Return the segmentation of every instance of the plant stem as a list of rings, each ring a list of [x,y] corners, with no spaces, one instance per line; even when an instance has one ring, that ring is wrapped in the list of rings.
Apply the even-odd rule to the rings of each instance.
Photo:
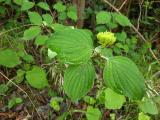
[[[138,30],[139,29],[135,28],[136,27],[132,24],[131,23],[131,27],[139,36],[145,43],[149,43],[144,37]],[[118,10],[120,9],[118,9],[108,1],[106,0],[103,1],[106,3],[112,8],[119,14],[123,14]],[[149,50],[153,57],[158,63],[159,65],[160,63],[160,61],[159,60],[154,53],[150,47]]]

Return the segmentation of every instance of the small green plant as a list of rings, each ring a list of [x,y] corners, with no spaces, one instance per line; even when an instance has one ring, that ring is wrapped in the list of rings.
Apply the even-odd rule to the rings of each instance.
[[[129,58],[137,55],[135,49],[138,47],[137,42],[137,38],[135,34],[130,35],[127,31],[128,27],[132,27],[131,21],[125,16],[116,12],[107,12],[101,9],[97,11],[87,10],[91,12],[85,15],[95,14],[95,27],[94,31],[87,29],[79,29],[73,26],[67,26],[66,23],[71,23],[72,25],[77,22],[78,18],[76,5],[59,1],[52,5],[42,1],[35,2],[28,0],[13,0],[13,3],[0,0],[0,4],[2,2],[8,5],[13,5],[19,8],[16,12],[17,15],[24,13],[27,25],[24,25],[25,28],[23,34],[11,48],[5,47],[0,49],[0,66],[8,68],[17,68],[16,74],[12,81],[19,85],[24,81],[33,88],[38,90],[49,89],[49,97],[51,97],[49,105],[58,113],[61,109],[60,103],[64,100],[60,97],[55,97],[53,91],[51,90],[52,86],[51,82],[55,77],[61,82],[62,88],[67,98],[69,98],[74,103],[78,103],[83,97],[83,101],[87,104],[86,111],[80,110],[73,110],[63,113],[65,117],[75,112],[83,112],[88,120],[98,120],[102,118],[102,111],[98,108],[100,104],[106,109],[118,110],[119,109],[128,102],[135,103],[140,110],[138,117],[138,120],[149,120],[151,119],[147,114],[157,115],[159,112],[158,106],[159,100],[152,92],[154,92],[146,82],[145,78],[140,71],[135,63]],[[25,50],[25,46],[29,45],[30,42],[34,47],[39,50],[40,57],[45,57],[41,61],[31,54],[30,50]],[[10,109],[23,102],[22,98],[15,97],[8,101],[8,108]],[[50,69],[56,71],[53,66],[54,64],[58,65],[63,66],[59,71],[61,72],[60,77],[55,75],[51,76],[52,78],[48,75]],[[10,86],[9,82],[6,84],[0,84],[0,96],[4,96],[7,92]],[[99,82],[101,84],[98,88],[96,96],[92,97],[88,94],[92,89],[95,83]],[[145,44],[141,51],[146,54],[148,48],[152,48],[150,44]],[[109,117],[113,120],[116,120],[116,115],[112,112]],[[5,12],[4,8],[0,6],[0,14]],[[149,3],[145,2],[145,8],[149,8]],[[41,65],[37,62],[38,60],[45,64]],[[133,57],[138,61],[140,57]],[[45,67],[47,64],[50,68]],[[4,35],[5,33],[0,34],[0,35]]]
[[[11,99],[8,101],[8,108],[10,109],[15,106],[23,102],[23,100],[22,99],[18,97],[15,97]]]

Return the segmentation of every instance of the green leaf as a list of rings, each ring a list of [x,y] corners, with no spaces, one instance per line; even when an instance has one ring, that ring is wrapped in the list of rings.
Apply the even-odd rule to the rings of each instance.
[[[96,19],[96,23],[99,24],[105,24],[110,23],[111,19],[111,14],[108,12],[102,11],[98,13],[97,12]]]
[[[32,55],[27,54],[23,56],[23,60],[29,63],[34,61],[34,59]]]
[[[15,98],[10,99],[8,103],[8,108],[10,109],[15,106],[23,102],[22,98],[17,97],[13,97]]]
[[[0,6],[0,15],[5,15],[6,11],[6,8],[2,6]]]
[[[30,40],[34,38],[40,34],[41,30],[41,28],[37,26],[32,26],[34,27],[31,27],[28,29],[24,31],[24,34],[23,39],[26,40]]]
[[[118,27],[118,25],[117,24],[113,22],[109,22],[108,24],[107,22],[107,26],[111,29],[114,29]]]
[[[106,57],[108,57],[108,58],[113,56],[113,52],[111,48],[104,48],[101,50],[101,54]]]
[[[18,5],[22,5],[24,0],[13,0],[14,3]]]
[[[111,89],[109,88],[108,87],[105,91],[105,107],[109,109],[120,109],[123,105],[124,102],[126,102],[125,96],[123,95],[118,94]]]
[[[22,103],[24,101],[20,98],[16,98],[15,100],[16,104]]]
[[[64,85],[63,85],[65,93],[70,97],[72,101],[76,101],[78,100],[87,94],[92,87],[94,82],[95,76],[95,72],[94,67],[91,62],[79,65],[71,66],[70,66],[65,70],[64,79]]]
[[[57,53],[52,51],[49,49],[48,50],[48,57],[51,59],[56,57],[57,55]]]
[[[97,102],[96,101],[93,97],[87,96],[86,96],[83,98],[86,103],[92,105],[93,105]]]
[[[119,48],[123,48],[123,44],[121,43],[116,43],[115,46]]]
[[[0,84],[0,95],[4,95],[8,90],[8,86],[4,84]]]
[[[50,102],[50,105],[54,110],[59,111],[60,110],[60,106],[58,101],[56,99],[52,98]]]
[[[120,41],[124,42],[126,40],[127,36],[126,32],[122,31],[121,33],[116,33],[115,35],[118,41]]]
[[[28,12],[28,15],[31,23],[36,25],[40,25],[38,26],[42,25],[42,17],[38,14],[40,13],[34,12]]]
[[[153,114],[153,115],[158,114],[158,109],[155,102],[153,102],[153,100],[148,98],[144,98],[142,101],[138,102],[139,107],[142,112],[146,113]]]
[[[28,83],[33,87],[38,89],[42,89],[48,86],[48,81],[47,80],[45,71],[41,68],[37,66],[36,66],[30,71],[26,72],[26,78]]]
[[[42,16],[45,22],[49,25],[51,25],[53,21],[53,17],[49,14],[43,14]]]
[[[89,33],[88,35],[87,32],[83,30],[79,29],[65,29],[65,30],[57,32],[55,32],[51,38],[47,40],[47,44],[50,49],[58,54],[58,58],[63,62],[67,63],[76,64],[82,63],[88,61],[92,55],[93,49],[93,42]]]
[[[106,63],[104,70],[103,76],[106,83],[108,87],[121,94],[123,94],[131,99],[136,100],[141,100],[145,93],[145,86],[144,79],[143,75],[142,75],[133,61],[132,61],[128,58],[120,56],[115,56],[117,57],[110,57],[108,61]]]
[[[88,106],[87,109],[87,113],[86,114],[87,120],[100,120],[101,116],[102,116],[100,110],[97,108],[93,108],[92,106]]]
[[[35,3],[33,2],[31,2],[27,0],[23,0],[23,2],[21,8],[22,11],[28,10],[34,7]]]
[[[45,2],[39,2],[37,5],[41,8],[48,11],[50,10],[49,5]]]
[[[66,6],[62,4],[64,3],[61,2],[56,2],[58,3],[54,4],[53,8],[59,12],[64,12],[66,10]]]
[[[71,26],[66,26],[61,24],[55,23],[53,24],[51,25],[53,26],[51,26],[54,31],[57,32],[64,31],[65,29],[69,29],[70,28],[71,30]]]
[[[0,3],[5,1],[7,0],[0,0]]]
[[[20,69],[16,71],[17,74],[15,78],[14,79],[16,84],[20,84],[24,79],[25,71],[21,69]]]
[[[77,21],[78,17],[77,16],[77,10],[75,6],[69,6],[69,8],[67,10],[67,16],[71,19],[75,21]]]
[[[37,36],[35,40],[35,43],[38,47],[40,45],[44,45],[46,41],[48,38],[48,36],[46,35],[40,35],[38,36]]]
[[[131,23],[129,19],[125,16],[121,14],[115,13],[113,14],[115,15],[113,15],[116,22],[120,24],[122,26],[131,26]]]
[[[138,120],[151,120],[149,116],[144,114],[145,113],[140,112],[142,113],[139,113]]]
[[[58,20],[62,20],[62,21],[67,19],[67,13],[66,12],[62,12],[58,14]]]
[[[4,49],[6,50],[1,50],[0,53],[0,65],[7,67],[12,68],[20,64],[21,63],[17,54],[14,50],[8,49]]]

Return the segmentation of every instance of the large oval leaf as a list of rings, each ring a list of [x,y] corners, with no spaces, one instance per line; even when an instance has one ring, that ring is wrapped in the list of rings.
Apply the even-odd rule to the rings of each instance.
[[[71,29],[69,28],[62,31],[56,32],[55,32],[51,38],[47,41],[47,44],[49,48],[57,53],[59,58],[62,62],[76,64],[82,63],[89,60],[92,54],[93,50],[93,42],[91,38],[90,33],[89,35],[86,31],[79,29]]]
[[[72,101],[76,101],[87,94],[87,93],[92,87],[94,82],[95,76],[95,71],[94,66],[90,63],[84,63],[86,64],[77,65],[68,67],[65,72],[64,77],[64,86],[63,84],[65,92],[69,97],[70,97]]]
[[[116,57],[111,57],[107,62],[105,66],[104,72],[103,75],[104,79],[108,86],[109,87],[115,91],[123,94],[131,99],[142,99],[145,93],[145,88],[144,79],[142,75],[138,69],[134,62],[132,62],[129,58],[118,56]]]

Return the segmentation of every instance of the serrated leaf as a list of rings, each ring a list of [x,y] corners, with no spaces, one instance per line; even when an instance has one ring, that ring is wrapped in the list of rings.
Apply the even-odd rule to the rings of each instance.
[[[109,22],[108,24],[107,22],[107,26],[111,29],[114,29],[118,27],[118,25],[117,24],[113,22]]]
[[[126,32],[122,31],[121,33],[116,33],[115,35],[118,41],[120,41],[124,42],[126,40],[127,36]]]
[[[41,8],[48,11],[50,10],[49,5],[45,2],[39,2],[37,5]]]
[[[33,87],[38,89],[42,89],[48,86],[48,81],[47,80],[45,71],[41,68],[37,66],[36,66],[30,71],[26,72],[26,79],[29,84]]]
[[[33,2],[31,2],[27,0],[23,0],[23,2],[21,6],[21,10],[23,11],[28,10],[34,7],[35,3]]]
[[[50,49],[54,51],[58,54],[58,58],[63,62],[73,64],[79,64],[85,62],[89,60],[92,54],[93,50],[93,42],[89,33],[88,35],[87,32],[83,30],[79,29],[66,29],[62,31],[55,32],[51,38],[47,40],[47,44]]]
[[[43,14],[42,16],[45,22],[49,25],[51,25],[53,21],[53,17],[49,14]]]
[[[70,97],[72,101],[76,101],[78,100],[87,94],[92,87],[94,82],[95,76],[95,70],[93,65],[89,61],[89,63],[82,64],[80,65],[70,66],[65,70],[64,79],[64,83],[63,85],[65,93]]]
[[[20,64],[21,63],[17,54],[14,50],[8,49],[4,49],[6,50],[1,50],[0,53],[0,65],[7,67],[12,68]]]
[[[121,14],[116,13],[112,16],[114,16],[115,21],[119,23],[121,26],[131,26],[131,23],[129,19],[125,16]]]
[[[113,91],[112,89],[108,88],[105,90],[105,107],[109,109],[120,109],[123,105],[123,104],[126,100],[124,95],[121,95]]]
[[[56,2],[58,3],[54,4],[53,8],[57,10],[59,12],[64,12],[66,10],[66,6],[62,4],[64,3],[60,2]]]
[[[71,19],[75,21],[77,21],[78,17],[77,16],[77,10],[75,6],[71,6],[68,8],[67,15],[70,19]]]
[[[36,25],[40,25],[38,26],[42,25],[42,17],[38,14],[40,13],[34,12],[28,12],[28,15],[31,23]]]
[[[86,114],[87,120],[100,120],[101,116],[102,116],[100,110],[98,108],[94,108],[91,106],[89,106],[88,105]]]
[[[24,34],[23,39],[26,40],[30,40],[34,38],[40,34],[41,30],[41,28],[37,26],[32,26],[34,27],[31,27],[28,29],[24,31]]]
[[[110,57],[108,61],[106,63],[105,68],[103,73],[103,77],[108,87],[121,94],[123,94],[131,99],[136,100],[141,100],[145,93],[145,86],[144,79],[143,75],[142,75],[133,61],[132,61],[128,58],[120,56],[115,56],[117,57]]]
[[[40,45],[44,45],[46,41],[48,38],[48,36],[46,35],[40,35],[38,36],[37,36],[35,40],[35,43],[38,47]]]
[[[106,24],[110,22],[111,20],[111,14],[108,12],[103,11],[99,12],[96,16],[96,23],[99,24]]]

